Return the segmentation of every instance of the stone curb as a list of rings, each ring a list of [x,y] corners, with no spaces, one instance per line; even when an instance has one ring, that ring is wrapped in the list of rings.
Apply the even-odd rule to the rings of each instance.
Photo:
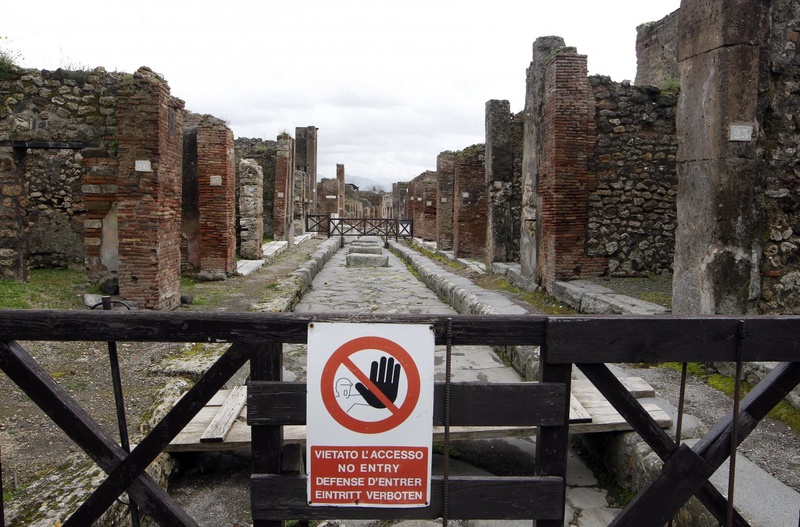
[[[593,314],[620,314],[643,315],[662,315],[671,312],[666,307],[623,295],[618,294],[612,290],[585,280],[577,280],[567,282],[561,281],[555,283],[551,294],[558,300],[569,305],[582,313]]]

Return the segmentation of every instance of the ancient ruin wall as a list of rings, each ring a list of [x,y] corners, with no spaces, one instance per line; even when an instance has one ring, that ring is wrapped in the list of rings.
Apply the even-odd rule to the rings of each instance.
[[[239,166],[239,188],[240,240],[240,254],[243,259],[259,260],[263,257],[262,247],[263,243],[263,223],[264,205],[263,194],[264,176],[262,167],[253,159],[243,159]]]
[[[648,274],[671,270],[674,254],[674,234],[676,226],[676,187],[677,181],[675,159],[677,148],[675,121],[676,94],[661,91],[653,86],[635,87],[626,82],[617,83],[604,76],[589,77],[596,104],[595,116],[597,137],[590,169],[597,177],[597,189],[589,195],[586,251],[588,256],[608,257],[608,272],[613,275]]]
[[[277,141],[252,138],[235,138],[236,169],[239,170],[240,162],[244,159],[254,159],[261,167],[264,175],[263,192],[263,228],[264,236],[272,238],[274,234],[274,211],[275,179],[277,151]],[[238,219],[237,220],[237,236],[240,228]],[[240,214],[237,208],[237,218]]]
[[[491,262],[507,262],[515,260],[519,251],[519,218],[514,217],[514,201],[520,198],[519,194],[514,195],[514,149],[512,117],[509,100],[491,100],[486,103],[485,114],[486,146],[486,182],[488,193],[486,262],[487,269],[491,269]]]
[[[119,271],[120,293],[124,299],[138,302],[141,307],[152,309],[173,309],[180,304],[180,268],[182,153],[183,102],[171,96],[168,85],[162,78],[147,68],[141,68],[134,75],[135,89],[118,100],[119,136],[118,213],[120,267]]]
[[[674,87],[678,85],[680,76],[677,61],[677,51],[679,32],[680,9],[658,21],[645,23],[637,27],[636,51],[637,55],[637,71],[635,81],[636,85],[653,85],[661,88]]]
[[[26,279],[28,266],[60,266],[85,263],[91,278],[111,273],[100,261],[101,223],[109,212],[114,198],[106,201],[105,196],[116,192],[116,188],[94,186],[117,184],[106,177],[92,178],[93,166],[98,164],[100,173],[116,153],[117,93],[131,82],[130,75],[106,72],[100,68],[92,71],[71,72],[65,71],[17,70],[0,80],[0,134],[2,163],[0,169],[2,200],[0,207],[0,275]],[[66,149],[50,149],[61,145],[70,147]]]
[[[487,203],[488,199],[486,185],[485,148],[483,144],[477,144],[456,153],[455,158],[455,168],[453,234],[454,238],[453,251],[456,257],[483,259],[485,255],[487,228]]]
[[[318,156],[317,143],[318,128],[312,126],[295,128],[296,148],[296,158],[295,162],[297,170],[299,170],[306,173],[304,196],[304,209],[307,214],[317,214],[318,200],[316,195],[317,189],[317,160]]]
[[[274,219],[273,230],[275,239],[285,240],[292,244],[294,236],[293,231],[294,185],[294,163],[295,141],[289,134],[283,133],[277,139],[278,143],[275,172]]]
[[[455,174],[455,152],[449,151],[441,152],[437,157],[436,169],[438,186],[437,193],[437,203],[436,232],[435,239],[440,250],[452,250],[453,246],[453,213]]]
[[[345,213],[345,166],[342,164],[337,164],[336,169],[337,191],[336,190],[337,202],[337,207],[336,214],[340,217],[344,217]]]
[[[428,241],[432,241],[436,239],[436,225],[437,207],[436,198],[438,190],[437,173],[432,171],[425,171],[412,180],[411,187],[413,188],[414,200],[414,235]]]
[[[758,312],[762,294],[761,275],[765,232],[770,232],[764,219],[765,183],[765,151],[777,137],[761,125],[766,122],[770,74],[767,48],[770,6],[758,0],[731,2],[720,0],[684,1],[681,10],[678,58],[681,75],[681,89],[677,113],[677,128],[679,133],[678,166],[678,211],[673,288],[673,310],[677,313],[710,314],[737,314]],[[731,137],[731,125],[741,126],[741,133]],[[787,242],[791,243],[793,228],[786,224]],[[749,141],[746,134],[749,129],[754,133]],[[785,46],[787,34],[783,34],[781,45]]]
[[[761,257],[760,312],[766,314],[800,314],[800,155],[800,98],[797,93],[800,82],[800,4],[793,0],[773,0],[771,8],[771,26],[769,34],[769,94],[768,107],[764,116],[763,132],[766,136],[764,171],[764,191],[762,199],[765,212],[766,227],[762,232],[763,253]]]

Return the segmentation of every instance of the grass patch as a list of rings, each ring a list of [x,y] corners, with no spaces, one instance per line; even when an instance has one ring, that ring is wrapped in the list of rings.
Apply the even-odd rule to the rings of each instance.
[[[83,307],[81,294],[85,292],[97,292],[96,288],[88,291],[85,271],[58,269],[35,269],[30,271],[30,281],[26,283],[6,279],[0,280],[0,308],[5,309],[77,309]]]
[[[578,314],[578,311],[560,302],[549,294],[543,288],[533,292],[524,290],[510,283],[504,278],[497,275],[492,275],[481,281],[480,285],[488,289],[493,289],[512,294],[542,313],[550,315],[561,315]]]
[[[687,368],[687,372],[700,378],[710,386],[725,394],[730,398],[733,399],[735,392],[735,379],[712,371],[704,363],[688,363]],[[800,410],[796,408],[784,400],[769,412],[768,416],[774,420],[782,422],[794,430],[800,432]],[[753,386],[742,380],[741,387],[741,396],[742,398],[752,390]],[[681,363],[663,363],[659,365],[680,372],[682,367]]]
[[[444,256],[430,251],[421,246],[413,245],[412,246],[411,242],[405,241],[406,245],[412,248],[416,251],[419,252],[429,258],[444,264],[454,269],[460,270],[466,268],[466,266],[455,260],[451,260]]]

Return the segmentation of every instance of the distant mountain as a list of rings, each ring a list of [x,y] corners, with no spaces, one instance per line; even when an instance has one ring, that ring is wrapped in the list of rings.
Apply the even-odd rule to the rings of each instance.
[[[377,181],[367,178],[358,176],[350,175],[345,175],[345,182],[353,184],[359,188],[359,190],[369,190],[375,187],[377,187],[386,192],[391,191],[391,184],[381,183]]]

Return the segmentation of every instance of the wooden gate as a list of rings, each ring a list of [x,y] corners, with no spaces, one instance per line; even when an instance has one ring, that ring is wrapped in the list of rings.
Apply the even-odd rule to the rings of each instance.
[[[128,492],[144,512],[162,526],[192,526],[196,523],[143,471],[236,371],[249,360],[251,365],[250,400],[253,450],[252,503],[256,526],[278,526],[283,519],[326,518],[428,518],[446,515],[453,518],[535,518],[537,527],[560,527],[563,523],[568,431],[568,401],[572,365],[579,367],[665,462],[662,472],[610,524],[616,526],[664,525],[693,494],[724,524],[747,526],[745,519],[727,509],[726,501],[707,479],[723,463],[766,414],[800,382],[800,317],[570,317],[510,316],[349,316],[252,313],[240,314],[123,312],[0,311],[0,368],[80,447],[107,473],[108,477],[63,525],[67,527],[91,525],[124,492]],[[282,474],[282,425],[305,422],[304,385],[282,382],[282,343],[306,343],[308,323],[338,321],[374,323],[432,324],[439,345],[541,346],[540,383],[501,385],[437,385],[435,399],[437,423],[445,423],[444,408],[452,408],[448,424],[494,425],[509,424],[538,425],[535,473],[526,477],[437,480],[431,507],[419,509],[327,509],[306,507],[304,476]],[[35,362],[18,340],[76,341],[229,342],[231,346],[130,454],[126,451]],[[612,374],[605,363],[655,363],[662,362],[777,361],[782,363],[695,446],[680,445],[667,436]]]

